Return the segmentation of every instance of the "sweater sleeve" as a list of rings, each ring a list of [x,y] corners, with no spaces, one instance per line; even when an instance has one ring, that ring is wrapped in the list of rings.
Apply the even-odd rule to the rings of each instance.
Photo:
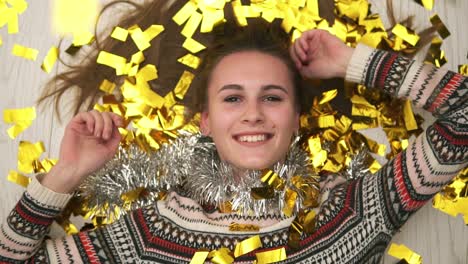
[[[415,106],[420,107],[432,113],[437,119],[416,140],[389,162],[375,175],[368,175],[363,182],[363,202],[369,218],[375,217],[377,211],[382,213],[383,221],[387,228],[393,232],[403,224],[411,214],[420,208],[456,176],[463,169],[468,165],[468,82],[467,78],[459,74],[398,56],[397,54],[373,49],[365,46],[358,46],[354,52],[347,70],[346,80],[383,90],[390,95],[412,100]]]
[[[119,263],[123,260],[132,260],[138,255],[131,239],[128,223],[133,223],[133,217],[129,213],[113,224],[97,229],[55,239],[49,239],[45,238],[55,217],[60,214],[70,199],[72,195],[56,193],[42,186],[37,179],[34,179],[6,220],[0,227],[0,263]]]

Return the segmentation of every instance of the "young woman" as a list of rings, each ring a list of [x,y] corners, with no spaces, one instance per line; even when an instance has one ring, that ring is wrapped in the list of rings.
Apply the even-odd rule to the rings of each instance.
[[[302,236],[296,248],[288,247],[288,233],[294,217],[286,217],[279,208],[263,215],[223,213],[216,209],[209,211],[188,195],[173,190],[165,200],[134,211],[112,225],[59,239],[45,239],[49,226],[71,198],[71,193],[91,174],[101,169],[116,153],[120,139],[118,127],[123,125],[121,118],[111,113],[92,111],[77,114],[68,124],[62,141],[59,162],[49,173],[33,180],[18,204],[0,228],[0,261],[9,262],[56,263],[80,262],[87,263],[185,263],[190,261],[197,250],[205,248],[211,250],[227,247],[232,250],[238,242],[256,235],[260,236],[263,248],[235,258],[238,263],[251,263],[255,258],[255,253],[285,247],[287,254],[286,263],[378,263],[393,235],[405,222],[411,214],[420,208],[461,170],[468,165],[468,80],[459,74],[435,68],[389,53],[362,46],[352,49],[327,32],[318,30],[307,31],[289,47],[289,37],[271,25],[251,24],[245,28],[234,31],[229,41],[213,47],[207,55],[202,68],[206,83],[199,102],[202,111],[201,132],[212,138],[220,161],[230,165],[237,182],[241,182],[248,171],[270,168],[287,161],[291,143],[299,127],[300,101],[302,90],[300,78],[341,78],[383,90],[393,96],[411,98],[416,105],[432,112],[438,119],[406,149],[374,175],[370,175],[345,183],[330,182],[321,186],[323,201],[320,205],[316,219],[315,233]],[[232,222],[258,227],[255,230],[240,231],[229,229]],[[193,174],[192,180],[200,176]]]

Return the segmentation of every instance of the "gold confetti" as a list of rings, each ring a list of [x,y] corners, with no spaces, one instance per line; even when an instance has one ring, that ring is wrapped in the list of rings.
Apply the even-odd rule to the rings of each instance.
[[[415,34],[410,32],[407,28],[400,24],[396,24],[392,30],[392,33],[399,37],[413,46],[414,46],[418,43],[419,39],[419,36]]]
[[[447,28],[441,20],[439,16],[436,14],[435,14],[431,16],[430,20],[432,24],[436,29],[440,36],[444,39],[451,35]]]
[[[87,31],[82,31],[84,32],[77,32],[73,33],[73,40],[72,45],[76,47],[80,47],[82,46],[91,44],[95,40],[95,36],[91,33]]]
[[[23,173],[32,173],[36,172],[34,164],[40,157],[45,150],[43,142],[31,143],[27,141],[21,141],[19,145],[18,156],[18,170]]]
[[[432,10],[434,5],[434,0],[415,0],[416,2],[424,7],[428,10]]]
[[[116,84],[113,83],[105,79],[104,79],[99,88],[102,92],[103,91],[108,94],[112,94],[114,89],[115,89],[116,85]]]
[[[192,14],[192,13],[196,12],[197,8],[198,8],[196,4],[195,3],[191,1],[187,1],[187,3],[174,15],[173,19],[178,25],[182,25],[184,23],[189,19]]]
[[[25,188],[28,186],[31,181],[31,178],[30,178],[15,171],[11,170],[10,170],[8,175],[7,178],[9,181],[17,184],[24,187]]]
[[[277,262],[282,261],[287,259],[287,256],[285,248],[283,247],[284,248],[280,248],[272,250],[256,253],[256,264],[264,264]]]
[[[15,139],[17,136],[31,125],[33,120],[35,120],[36,116],[36,112],[34,106],[29,108],[17,109],[5,109],[3,112],[3,118],[5,123],[10,124],[15,124],[10,128],[9,128],[7,132],[11,139]]]
[[[338,93],[337,89],[333,89],[326,92],[322,93],[322,98],[319,102],[318,104],[322,104],[327,103],[334,99],[337,95]]]
[[[468,64],[463,64],[465,65],[459,65],[458,68],[458,72],[463,75],[468,76]]]
[[[412,104],[410,100],[406,100],[404,101],[403,112],[403,116],[405,123],[406,129],[409,131],[418,129],[418,126],[414,116],[412,108]]]
[[[134,25],[128,29],[128,31],[135,44],[138,48],[141,52],[142,51],[150,47],[151,45],[148,40],[147,36],[141,29],[138,25]]]
[[[116,26],[111,34],[112,39],[113,38],[121,41],[124,42],[127,40],[128,34],[129,34],[127,30],[117,26],[117,28]]]
[[[261,228],[257,225],[251,224],[247,224],[231,223],[229,226],[229,230],[232,231],[237,231],[250,232],[255,231],[253,232],[258,232],[260,229]]]
[[[177,98],[181,100],[183,99],[191,84],[195,76],[194,74],[187,71],[184,71],[184,72],[179,80],[179,81],[174,89],[174,92]]]
[[[183,47],[192,53],[195,54],[202,50],[204,50],[206,47],[202,44],[195,40],[191,38],[188,38],[184,41],[183,46]]]
[[[422,262],[422,257],[404,245],[403,244],[399,245],[392,243],[388,251],[388,254],[396,258],[405,260],[410,264],[421,264]]]
[[[15,43],[12,50],[12,54],[16,56],[24,58],[30,60],[35,61],[39,52],[37,49],[30,48],[16,44]]]
[[[154,39],[156,37],[162,32],[164,31],[164,26],[160,25],[150,25],[144,32],[144,33],[148,41],[150,41]]]
[[[104,51],[100,51],[97,60],[98,63],[101,64],[114,68],[116,71],[116,75],[121,75],[125,74],[126,60],[127,62],[126,58],[117,55]]]
[[[56,47],[51,47],[48,52],[41,66],[41,69],[48,73],[50,73],[58,58],[59,54],[59,49]]]
[[[197,69],[199,66],[201,62],[201,60],[200,58],[189,53],[189,54],[186,55],[178,59],[178,63],[179,62],[185,65],[194,69]]]
[[[184,36],[191,39],[196,30],[199,26],[202,20],[202,14],[201,14],[197,12],[193,12],[190,18],[184,27],[181,33]]]
[[[8,30],[8,34],[15,34],[19,32],[18,19],[18,12],[13,8],[8,8],[5,3],[4,5],[3,3],[3,7],[0,1],[0,28],[7,24]]]
[[[236,244],[234,251],[234,257],[236,258],[240,256],[248,253],[252,251],[261,247],[262,247],[262,245],[259,234],[255,236],[251,237],[240,242]]]
[[[60,34],[78,34],[88,32],[92,29],[95,23],[98,14],[98,10],[99,2],[95,0],[82,0],[78,1],[70,0],[55,0],[53,6],[53,22],[54,30]]]
[[[205,261],[208,256],[210,252],[208,251],[203,250],[199,250],[196,252],[195,253],[190,262],[190,264],[201,264],[205,263]]]

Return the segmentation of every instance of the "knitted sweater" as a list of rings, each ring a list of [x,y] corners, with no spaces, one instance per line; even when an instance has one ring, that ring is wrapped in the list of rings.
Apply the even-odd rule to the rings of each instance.
[[[43,240],[54,218],[66,205],[71,195],[53,193],[34,180],[0,229],[0,262],[45,263],[188,263],[199,248],[213,249],[224,247],[233,249],[235,244],[254,235],[259,235],[263,245],[262,249],[235,258],[236,263],[252,263],[256,252],[286,247],[287,259],[282,263],[378,263],[393,235],[405,222],[409,216],[420,208],[468,164],[468,80],[459,74],[425,65],[387,52],[374,50],[364,46],[359,46],[354,52],[346,76],[347,80],[382,89],[392,95],[412,99],[416,105],[432,112],[437,120],[406,149],[383,167],[379,172],[346,183],[338,184],[331,189],[317,216],[317,228],[314,233],[302,239],[298,251],[287,247],[288,229],[293,219],[270,215],[259,218],[239,216],[235,214],[207,213],[194,201],[171,192],[166,200],[132,212],[113,224],[99,229],[57,239]],[[233,222],[258,225],[261,230],[247,232],[229,231],[229,225]]]

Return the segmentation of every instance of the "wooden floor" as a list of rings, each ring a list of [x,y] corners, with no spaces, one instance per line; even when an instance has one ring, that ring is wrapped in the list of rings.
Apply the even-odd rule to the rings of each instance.
[[[15,35],[7,35],[6,27],[0,30],[0,35],[4,41],[0,49],[0,109],[29,107],[34,105],[35,99],[44,83],[50,76],[40,70],[40,64],[48,49],[57,42],[49,27],[51,14],[50,7],[52,1],[28,1],[30,7],[19,17],[20,23],[20,33]],[[423,256],[423,263],[468,263],[468,227],[464,225],[462,217],[453,218],[434,209],[428,204],[421,211],[414,215],[395,237],[392,242],[403,243]],[[43,141],[49,157],[57,157],[60,139],[63,132],[63,127],[52,114],[51,106],[38,111],[38,116],[31,127],[16,140],[10,140],[6,133],[7,125],[2,122],[0,126],[0,220],[3,220],[19,198],[24,189],[7,181],[6,177],[10,169],[16,169],[18,143],[21,139],[33,142]],[[428,11],[416,4],[411,0],[394,0],[397,18],[403,19],[409,15],[415,15],[417,28],[423,28],[429,24],[429,16],[437,12],[451,32],[451,36],[445,40],[443,46],[448,62],[444,67],[456,71],[459,64],[468,64],[468,0],[436,0],[434,11]],[[36,48],[40,51],[37,62],[29,61],[10,55],[14,43]],[[385,5],[383,0],[373,0],[372,10],[385,16]],[[386,255],[382,263],[397,263],[396,259]]]

